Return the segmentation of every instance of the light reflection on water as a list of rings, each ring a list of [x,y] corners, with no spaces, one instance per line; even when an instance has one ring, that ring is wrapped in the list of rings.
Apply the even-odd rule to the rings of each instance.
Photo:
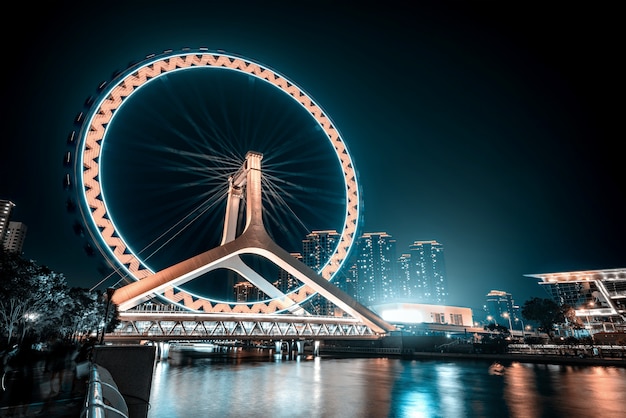
[[[451,418],[474,417],[489,418],[592,417],[613,418],[624,417],[622,409],[626,402],[626,368],[584,367],[507,363],[502,374],[489,374],[489,363],[468,361],[451,362],[369,358],[349,358],[345,359],[302,357],[291,359],[270,355],[255,358],[229,360],[197,359],[178,365],[162,362],[157,364],[153,381],[149,418],[244,417],[390,417]]]

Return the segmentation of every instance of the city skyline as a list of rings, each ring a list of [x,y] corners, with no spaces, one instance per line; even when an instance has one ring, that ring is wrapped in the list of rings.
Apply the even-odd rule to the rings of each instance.
[[[368,255],[367,260],[361,260],[360,244],[371,242],[372,238],[384,238],[387,244],[393,243],[393,254],[395,254],[395,240],[392,235],[385,232],[369,232],[363,231],[358,237],[353,251],[339,273],[335,284],[366,306],[377,305],[384,303],[421,303],[445,305],[445,295],[451,290],[446,287],[444,250],[443,245],[435,240],[425,241],[415,241],[407,247],[407,252],[399,251],[394,260],[386,260],[396,267],[392,271],[391,279],[398,282],[391,283],[387,289],[377,288],[382,285],[381,281],[390,276],[389,272],[382,277],[372,276],[370,281],[360,283],[356,276],[351,278],[357,280],[352,286],[356,285],[360,286],[360,290],[353,291],[362,293],[360,297],[346,288],[346,279],[351,276],[354,267],[363,261],[369,264],[372,260],[372,254]],[[409,296],[400,298],[394,297],[385,301],[381,297],[383,292],[395,295],[399,289],[404,285],[399,283],[406,279],[404,269],[411,265],[410,257],[416,248],[421,249],[425,246],[435,248],[442,254],[438,257],[443,264],[443,294],[418,294],[405,289]],[[219,287],[226,293],[233,292],[233,301],[253,301],[266,299],[267,295],[250,283],[243,277],[236,278],[232,273],[226,273],[227,279]],[[490,298],[495,294],[507,294],[510,307],[506,312],[512,312],[517,321],[520,306],[519,302],[514,304],[514,295],[507,291],[494,288],[486,292],[484,300],[473,303],[458,305],[472,308],[475,321],[493,320],[500,323],[503,318],[497,318],[487,315],[494,310],[489,308]],[[302,254],[308,254],[307,250],[312,244],[312,237],[318,236],[338,236],[336,231],[326,230],[324,231],[311,231],[302,242],[302,253],[292,253],[292,255],[314,269],[318,269],[323,258],[318,248],[312,255],[313,259],[305,261]],[[294,286],[282,288],[281,281],[293,279],[291,275],[279,269],[276,273],[275,284],[284,292],[292,290]],[[318,302],[326,299],[317,295],[310,303],[310,307],[322,303],[332,307],[331,302]],[[192,293],[202,288],[205,284],[192,283]],[[204,296],[222,298],[222,296],[211,294],[204,294]],[[380,296],[369,299],[372,292]],[[549,298],[548,293],[537,296]],[[21,222],[10,220],[12,224]],[[272,277],[266,276],[268,280],[272,281]],[[380,260],[376,263],[384,262],[384,260]],[[418,262],[424,263],[424,259]],[[24,237],[20,238],[24,241]]]
[[[202,6],[182,1],[177,7],[204,12],[171,22],[167,6],[130,4],[126,12],[142,19],[128,19],[112,6],[105,10],[63,7],[58,21],[24,19],[22,26],[6,38],[15,40],[20,31],[31,34],[41,45],[17,65],[9,66],[10,86],[4,91],[9,129],[3,138],[0,197],[16,202],[13,218],[28,226],[24,255],[65,275],[70,284],[91,287],[100,280],[97,260],[84,255],[84,240],[72,232],[73,218],[66,213],[62,183],[65,140],[84,101],[114,71],[151,53],[188,46],[225,50],[258,60],[293,79],[328,111],[352,152],[361,183],[363,202],[363,232],[385,231],[396,238],[400,249],[416,241],[436,240],[445,247],[451,305],[481,305],[490,289],[510,292],[519,304],[532,295],[546,295],[528,274],[625,267],[624,183],[619,175],[620,155],[612,139],[618,113],[603,97],[616,78],[613,48],[614,29],[604,12],[576,7],[514,10],[495,3],[417,5],[417,12],[395,4],[383,8],[366,5],[338,9],[330,4],[275,7],[271,10],[221,5]],[[18,40],[8,47],[15,57],[23,55]],[[587,32],[576,23],[584,19],[594,28]]]

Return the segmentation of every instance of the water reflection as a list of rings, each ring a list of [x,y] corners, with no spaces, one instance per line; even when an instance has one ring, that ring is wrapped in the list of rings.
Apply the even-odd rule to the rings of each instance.
[[[247,416],[290,417],[414,417],[434,418],[461,417],[571,418],[597,416],[605,418],[622,418],[621,409],[626,403],[626,368],[555,366],[513,363],[505,364],[502,374],[489,374],[490,362],[411,361],[395,359],[355,359],[262,357],[230,359],[198,359],[179,365],[162,362],[157,364],[154,377],[148,418],[240,417]]]
[[[593,416],[612,417],[624,417],[623,406],[626,402],[626,372],[623,368],[601,367],[590,367],[512,363],[506,370],[504,382],[504,397],[511,416],[528,418],[543,417],[589,417]]]

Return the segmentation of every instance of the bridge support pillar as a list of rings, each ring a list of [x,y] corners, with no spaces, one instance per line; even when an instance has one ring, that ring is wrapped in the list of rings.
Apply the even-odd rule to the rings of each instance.
[[[281,355],[286,354],[288,358],[292,358],[294,355],[294,351],[297,351],[297,354],[302,354],[304,351],[304,341],[287,340],[289,341],[280,340],[275,342],[275,354]]]
[[[313,355],[317,357],[318,355],[319,357],[320,342],[319,340],[315,340],[314,342],[313,349]]]
[[[170,346],[169,342],[158,342],[158,360],[164,360],[168,359],[169,355],[169,350]]]

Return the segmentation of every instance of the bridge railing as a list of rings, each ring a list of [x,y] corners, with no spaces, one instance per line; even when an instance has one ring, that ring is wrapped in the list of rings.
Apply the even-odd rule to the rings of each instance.
[[[380,335],[375,334],[368,326],[353,318],[342,317],[284,315],[252,314],[172,312],[126,311],[119,314],[120,322],[116,330],[106,336],[107,340],[130,338],[155,339],[210,339],[293,338],[318,338],[379,339]]]
[[[81,413],[81,418],[127,418],[129,417],[127,404],[107,370],[95,364],[91,364],[89,379],[85,401],[85,405]]]

